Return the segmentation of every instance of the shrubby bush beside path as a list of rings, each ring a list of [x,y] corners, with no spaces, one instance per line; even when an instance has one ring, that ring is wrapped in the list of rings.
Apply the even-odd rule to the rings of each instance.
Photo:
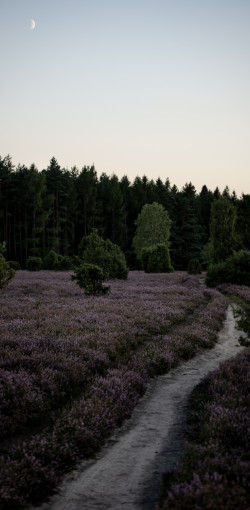
[[[0,294],[0,331],[1,363],[0,374],[1,404],[1,418],[0,499],[4,509],[27,507],[28,503],[40,501],[58,485],[63,474],[69,470],[80,460],[91,456],[103,443],[106,437],[129,416],[146,387],[149,377],[165,372],[182,361],[195,355],[200,348],[211,347],[216,340],[216,334],[221,327],[227,305],[227,299],[216,290],[206,290],[200,286],[198,277],[186,273],[160,274],[146,274],[142,272],[131,272],[127,280],[112,280],[112,292],[107,296],[87,296],[70,278],[70,272],[41,271],[37,272],[19,271],[15,279]]]

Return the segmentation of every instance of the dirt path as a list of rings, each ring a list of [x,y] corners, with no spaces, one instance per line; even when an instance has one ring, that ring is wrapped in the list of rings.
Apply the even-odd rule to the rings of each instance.
[[[161,479],[163,471],[170,468],[175,464],[182,452],[184,443],[183,434],[183,426],[188,399],[192,390],[207,373],[213,370],[223,361],[235,355],[242,349],[237,340],[240,334],[235,328],[235,323],[231,307],[229,307],[223,330],[220,332],[218,342],[214,348],[203,352],[202,354],[152,381],[147,391],[132,416],[112,438],[96,459],[82,464],[80,469],[64,482],[59,491],[49,502],[41,506],[39,510],[126,510],[153,509],[158,500],[161,488]]]

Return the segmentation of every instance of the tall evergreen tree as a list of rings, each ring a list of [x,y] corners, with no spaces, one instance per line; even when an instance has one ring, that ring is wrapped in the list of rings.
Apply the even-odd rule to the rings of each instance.
[[[246,249],[250,251],[250,194],[243,194],[241,200],[237,201],[236,208],[237,212],[235,228],[235,232],[236,234],[238,247],[241,249]]]
[[[210,240],[211,242],[211,254],[212,262],[215,263],[223,261],[232,254],[235,244],[235,231],[234,231],[236,215],[236,209],[228,197],[221,197],[213,202],[211,212]]]
[[[27,239],[27,255],[41,255],[40,241],[40,237],[43,227],[43,219],[42,215],[43,199],[46,189],[45,176],[39,172],[35,165],[33,163],[24,177],[25,199],[25,220],[27,224],[27,230],[28,234]]]
[[[121,245],[125,236],[126,237],[124,216],[125,218],[123,197],[117,176],[113,175],[110,177],[103,173],[100,177],[98,188],[98,229],[103,238],[112,240],[112,242]]]
[[[199,195],[197,204],[198,206],[198,216],[199,222],[202,228],[202,236],[203,244],[206,244],[208,242],[210,229],[211,213],[211,209],[212,203],[214,199],[213,192],[209,191],[206,185],[203,185],[203,186]]]
[[[53,156],[50,163],[45,172],[46,178],[47,191],[51,205],[48,221],[46,228],[46,250],[48,251],[53,250],[58,253],[60,252],[61,241],[60,237],[61,233],[61,220],[63,216],[62,211],[63,204],[64,198],[64,188],[62,182],[62,173],[61,168],[54,156]]]
[[[182,270],[186,270],[188,267],[189,260],[197,258],[198,259],[200,258],[202,245],[202,236],[201,227],[198,222],[194,209],[189,201],[186,197],[183,197],[179,194],[176,198],[176,219],[172,229],[172,234],[170,239],[171,245],[170,251],[172,263],[176,269]]]
[[[96,213],[97,185],[98,180],[96,171],[94,166],[84,166],[81,171],[77,179],[77,191],[78,195],[77,199],[78,205],[78,223],[80,227],[80,237],[89,235],[95,226],[96,220]]]
[[[12,215],[13,193],[13,178],[14,166],[12,163],[11,157],[9,155],[3,158],[0,157],[0,215],[1,221],[0,242],[6,241],[7,245],[7,258],[11,258],[12,234],[13,236],[11,220]]]

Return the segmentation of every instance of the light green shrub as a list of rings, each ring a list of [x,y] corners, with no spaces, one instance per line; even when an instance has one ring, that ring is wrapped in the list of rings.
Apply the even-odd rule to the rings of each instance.
[[[149,248],[143,248],[142,250],[141,259],[142,263],[142,267],[145,272],[149,273],[153,272],[154,273],[173,272],[173,268],[171,263],[169,251],[168,247],[164,244],[158,243]]]

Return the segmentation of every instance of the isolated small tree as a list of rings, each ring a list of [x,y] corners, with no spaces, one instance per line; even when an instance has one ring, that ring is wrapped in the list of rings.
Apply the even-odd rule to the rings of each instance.
[[[56,270],[58,267],[58,255],[54,250],[50,250],[43,260],[43,269],[50,270]]]
[[[143,248],[148,248],[159,243],[169,247],[169,242],[171,221],[167,212],[162,205],[155,202],[151,204],[145,204],[142,209],[135,222],[136,230],[133,240],[133,245],[136,256],[138,260],[141,260],[142,252]]]
[[[201,265],[199,260],[197,259],[192,259],[189,261],[188,268],[188,273],[191,274],[201,274]]]
[[[92,264],[84,263],[76,268],[75,267],[74,275],[71,276],[72,280],[76,280],[79,286],[84,289],[86,295],[103,295],[109,293],[111,287],[107,286],[103,286],[104,279],[105,279],[103,270],[99,266]]]
[[[38,257],[28,257],[26,264],[27,270],[32,271],[40,271],[42,268],[42,258]]]
[[[119,246],[113,243],[109,240],[104,240],[98,233],[96,229],[88,236],[83,238],[80,243],[78,248],[79,258],[83,261],[87,263],[96,265],[102,268],[106,280],[112,278],[126,279],[128,274],[128,270],[125,257]]]
[[[9,264],[6,261],[2,253],[0,253],[0,288],[2,288],[6,285],[14,278],[15,274],[15,270],[11,268]]]

